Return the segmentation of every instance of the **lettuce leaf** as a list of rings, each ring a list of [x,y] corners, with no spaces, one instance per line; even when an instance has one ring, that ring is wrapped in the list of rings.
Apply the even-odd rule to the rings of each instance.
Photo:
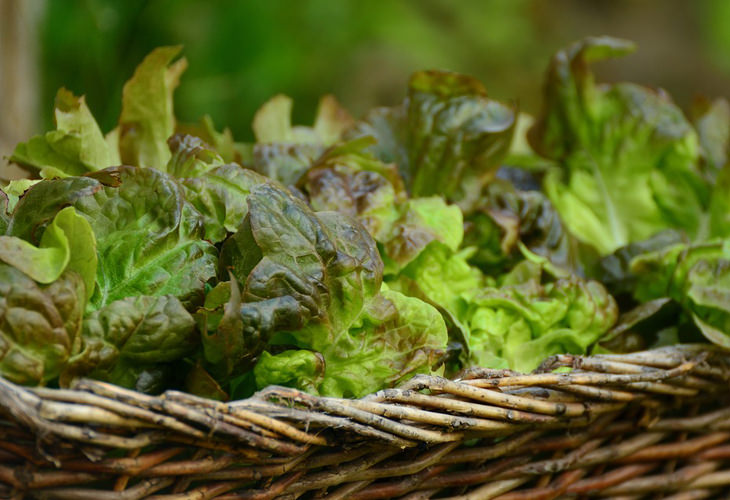
[[[717,239],[705,242],[691,244],[681,243],[669,246],[656,251],[643,253],[632,260],[630,266],[637,283],[634,295],[637,300],[644,302],[664,297],[672,298],[681,305],[686,315],[693,318],[694,322],[707,339],[723,347],[730,348],[730,239]]]
[[[472,205],[482,188],[494,175],[495,170],[508,151],[516,120],[516,113],[511,107],[487,98],[485,88],[476,79],[454,73],[435,71],[416,72],[410,79],[408,98],[398,107],[376,109],[347,133],[349,137],[374,136],[378,142],[371,147],[372,154],[385,163],[396,163],[412,197],[439,195],[468,209]]]
[[[707,193],[698,171],[699,149],[697,133],[666,94],[633,84],[596,85],[587,65],[592,62],[633,52],[632,42],[606,37],[584,39],[559,52],[553,57],[548,71],[544,111],[530,133],[531,144],[539,154],[558,163],[558,167],[549,170],[543,188],[572,234],[595,247],[602,254],[607,254],[626,244],[645,239],[664,229],[673,228],[687,231],[691,236],[697,231]]]
[[[77,376],[88,376],[146,392],[153,391],[157,383],[148,379],[158,377],[163,373],[155,368],[193,353],[198,345],[198,335],[195,329],[195,321],[176,297],[163,295],[128,297],[112,302],[89,314],[83,321],[82,345],[78,353],[71,359],[64,371],[63,378],[68,381]]]
[[[27,142],[18,144],[9,160],[45,178],[62,177],[81,175],[120,163],[119,153],[107,143],[97,123],[86,105],[84,97],[77,97],[62,87],[56,95],[55,109],[56,130],[32,138]]]
[[[48,285],[39,284],[15,267],[0,262],[0,375],[12,382],[27,385],[45,384],[58,377],[69,358],[78,352],[86,292],[81,275],[69,270]]]
[[[446,328],[438,311],[420,300],[407,298],[394,292],[380,292],[383,266],[374,242],[365,229],[353,219],[335,212],[313,212],[304,203],[273,183],[266,183],[254,188],[248,199],[249,213],[242,227],[223,246],[221,260],[244,285],[242,311],[246,308],[248,318],[276,318],[259,331],[268,333],[269,356],[263,356],[261,363],[283,366],[271,351],[271,346],[292,347],[318,353],[324,358],[325,373],[317,389],[323,395],[358,397],[377,387],[393,384],[407,373],[429,371],[446,348]],[[312,377],[283,371],[277,368],[282,383],[303,383],[302,388],[312,389]],[[312,363],[306,361],[308,355],[296,355],[298,369],[311,374]]]
[[[582,353],[612,327],[618,317],[618,308],[613,298],[600,283],[572,276],[556,279],[546,276],[541,265],[526,259],[520,263],[503,279],[504,283],[500,288],[488,287],[480,291],[471,301],[468,320],[470,331],[470,359],[466,362],[489,368],[508,368],[527,373],[536,368],[546,357],[561,353]]]
[[[131,79],[124,85],[122,97],[122,109],[119,122],[119,150],[122,162],[127,165],[157,168],[164,171],[171,156],[166,141],[175,132],[175,119],[173,111],[173,93],[179,82],[179,78],[188,65],[185,58],[172,62],[182,49],[179,45],[156,48],[140,63]]]
[[[184,197],[183,190],[176,181],[158,170],[132,167],[115,167],[94,173],[94,177],[75,177],[37,183],[19,201],[10,221],[8,234],[33,242],[62,208],[69,205],[89,222],[96,239],[98,262],[96,274],[96,289],[88,305],[93,310],[117,300],[132,296],[149,295],[174,295],[191,308],[202,303],[204,283],[215,274],[217,252],[212,244],[202,239],[203,229],[201,216]]]

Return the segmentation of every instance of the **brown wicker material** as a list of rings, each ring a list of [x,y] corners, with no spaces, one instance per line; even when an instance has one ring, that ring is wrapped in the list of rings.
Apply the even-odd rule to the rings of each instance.
[[[659,498],[683,499],[730,498],[730,354],[704,346],[681,346],[625,355],[584,357],[558,356],[548,360],[532,375],[475,369],[454,380],[418,375],[401,388],[385,390],[356,401],[316,397],[287,388],[271,387],[246,400],[221,403],[173,391],[154,397],[89,380],[79,381],[72,390],[21,388],[0,379],[0,498],[96,499],[272,499],[321,498],[357,500],[394,498],[533,499],[596,497],[620,499]],[[555,367],[572,366],[570,373],[555,373]]]

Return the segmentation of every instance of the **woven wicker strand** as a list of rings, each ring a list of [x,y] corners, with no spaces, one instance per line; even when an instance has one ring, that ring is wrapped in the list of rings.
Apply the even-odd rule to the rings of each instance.
[[[703,346],[689,345],[622,355],[558,356],[546,360],[535,373],[527,375],[506,371],[471,369],[454,380],[419,374],[400,388],[384,390],[358,400],[317,397],[289,388],[271,386],[246,400],[223,403],[172,391],[153,397],[93,380],[77,380],[71,389],[23,388],[0,379],[0,498],[87,499],[278,499],[321,498],[357,500],[388,499],[501,499],[607,498],[622,499],[661,498],[681,499],[730,498],[730,353]],[[566,373],[553,371],[562,367],[572,368]]]

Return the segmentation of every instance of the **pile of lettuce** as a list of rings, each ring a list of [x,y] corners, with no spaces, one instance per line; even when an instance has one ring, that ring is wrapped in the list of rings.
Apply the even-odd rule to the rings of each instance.
[[[253,119],[254,143],[234,142],[230,131],[218,132],[208,117],[193,125],[175,122],[172,94],[187,64],[178,47],[161,47],[147,56],[124,87],[119,125],[104,136],[83,99],[61,88],[55,102],[56,129],[18,145],[9,160],[29,170],[31,178],[12,181],[0,191],[0,375],[20,384],[68,386],[76,377],[92,377],[153,394],[172,387],[213,398],[243,397],[274,383],[328,396],[359,397],[397,384],[417,373],[453,374],[470,366],[531,371],[548,355],[637,348],[701,338],[730,348],[730,170],[726,165],[730,132],[730,107],[725,100],[698,103],[689,121],[665,93],[633,84],[596,85],[588,63],[633,51],[632,43],[609,38],[589,38],[556,53],[548,69],[543,112],[533,120],[510,105],[489,98],[482,84],[468,76],[431,70],[414,74],[401,105],[375,109],[357,121],[329,95],[321,100],[313,126],[291,125],[292,100],[280,94],[263,105]]]

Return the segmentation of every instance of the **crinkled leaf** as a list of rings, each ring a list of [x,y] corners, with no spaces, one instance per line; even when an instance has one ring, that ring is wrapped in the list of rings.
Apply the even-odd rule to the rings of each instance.
[[[268,352],[263,352],[253,371],[257,387],[266,387],[272,385],[280,385],[297,387],[310,392],[316,393],[324,378],[325,366],[325,360],[319,353],[302,349],[300,350],[289,350],[273,355]]]
[[[250,170],[243,168],[236,164],[226,164],[213,169],[201,176],[182,180],[182,184],[187,200],[202,214],[206,240],[216,243],[224,240],[228,233],[235,232],[242,223],[248,211],[247,198],[253,188],[268,181],[266,178]]]
[[[56,97],[55,108],[56,130],[31,138],[28,142],[18,144],[10,160],[34,172],[39,172],[42,177],[64,177],[74,175],[82,175],[87,172],[97,170],[120,163],[118,152],[108,145],[97,123],[86,105],[84,97],[77,97],[62,87]]]
[[[127,165],[150,167],[164,170],[171,156],[166,141],[175,132],[175,119],[173,111],[173,93],[179,82],[179,77],[188,65],[185,58],[172,62],[181,50],[180,45],[156,48],[148,55],[136,69],[131,79],[124,85],[122,99],[122,109],[119,124],[119,149],[122,162]]]
[[[372,135],[379,141],[371,150],[379,159],[387,163],[397,163],[412,196],[428,196],[438,194],[465,207],[470,207],[481,188],[494,175],[494,171],[508,151],[516,119],[514,110],[507,105],[488,99],[482,84],[470,77],[449,72],[426,71],[415,73],[410,80],[408,97],[401,106],[390,110],[374,110],[350,132],[351,136]]]
[[[596,85],[587,65],[592,62],[629,53],[635,49],[633,43],[608,37],[584,39],[557,53],[553,58],[548,71],[544,109],[530,136],[532,146],[540,154],[560,164],[546,175],[544,189],[571,232],[583,241],[593,245],[604,255],[626,244],[648,238],[659,231],[671,227],[685,230],[692,234],[697,230],[706,193],[697,169],[699,154],[697,133],[666,94],[633,84]]]
[[[58,213],[44,231],[39,247],[14,236],[0,236],[0,259],[18,269],[39,283],[47,284],[53,282],[66,270],[75,271],[83,278],[89,299],[94,290],[97,264],[96,243],[93,231],[88,221],[77,213],[73,207],[66,207]]]
[[[212,244],[202,239],[203,229],[201,215],[185,200],[181,186],[167,175],[156,170],[131,167],[116,167],[94,173],[95,178],[71,178],[39,183],[28,191],[19,202],[10,222],[8,233],[32,242],[61,208],[70,205],[89,221],[97,242],[98,266],[96,280],[98,285],[89,305],[94,309],[128,296],[151,295],[173,295],[194,306],[201,302],[205,282],[215,274],[216,251]]]
[[[209,115],[205,115],[198,124],[178,124],[176,130],[177,133],[184,135],[191,135],[199,138],[214,149],[223,159],[227,163],[239,160],[232,134],[229,128],[225,128],[222,133],[217,131],[212,119]]]
[[[681,304],[686,314],[692,318],[702,333],[712,342],[727,347],[730,343],[730,282],[730,240],[716,240],[697,244],[679,244],[657,251],[638,255],[631,263],[631,270],[636,276],[637,284],[635,297],[642,302],[662,297],[669,297]]]
[[[188,135],[175,134],[166,141],[172,155],[165,169],[169,174],[175,177],[180,178],[200,177],[205,175],[210,170],[224,164],[222,157],[200,138],[194,136]]]
[[[71,359],[63,378],[69,380],[74,376],[89,376],[128,387],[138,388],[141,382],[150,384],[141,378],[143,373],[149,373],[158,364],[172,362],[192,353],[196,348],[199,341],[193,318],[177,298],[169,295],[128,297],[112,302],[88,315],[83,321],[83,344],[79,353]]]
[[[0,193],[4,193],[4,202],[0,202],[2,210],[0,213],[0,219],[4,217],[6,221],[10,214],[14,210],[15,206],[19,200],[29,188],[42,181],[38,179],[17,179],[11,181],[4,187],[0,189]]]
[[[394,302],[380,293],[382,266],[375,243],[365,229],[352,218],[333,212],[314,213],[307,205],[275,184],[267,183],[256,187],[248,197],[249,213],[241,228],[223,245],[222,260],[238,279],[245,282],[242,311],[250,307],[249,318],[257,317],[264,327],[262,331],[271,331],[270,344],[320,353],[325,363],[325,377],[316,389],[322,394],[359,396],[374,388],[392,384],[411,371],[428,371],[446,345],[445,327],[438,311],[418,299],[406,299],[398,294]],[[312,355],[292,355],[306,368],[293,368],[292,372],[283,371],[276,356],[265,356],[261,362],[278,366],[276,378],[280,383],[302,384],[302,388],[312,390]],[[427,328],[414,309],[416,303],[423,306],[430,322]],[[260,372],[265,368],[258,368],[257,379],[264,379]],[[403,322],[416,324],[412,330]],[[275,321],[262,322],[269,316]]]
[[[69,358],[79,350],[81,324],[85,303],[85,292],[83,280],[75,272],[66,272],[48,286],[39,285],[19,270],[9,265],[0,263],[0,375],[14,383],[30,385],[45,384],[58,376]]]
[[[471,356],[470,362],[482,366],[497,368],[509,368],[524,372],[530,371],[537,367],[546,357],[561,353],[582,353],[612,327],[617,318],[618,309],[614,300],[599,282],[588,281],[572,276],[551,281],[545,281],[538,265],[530,261],[523,261],[512,272],[512,276],[499,288],[485,288],[472,300],[469,313]]]

